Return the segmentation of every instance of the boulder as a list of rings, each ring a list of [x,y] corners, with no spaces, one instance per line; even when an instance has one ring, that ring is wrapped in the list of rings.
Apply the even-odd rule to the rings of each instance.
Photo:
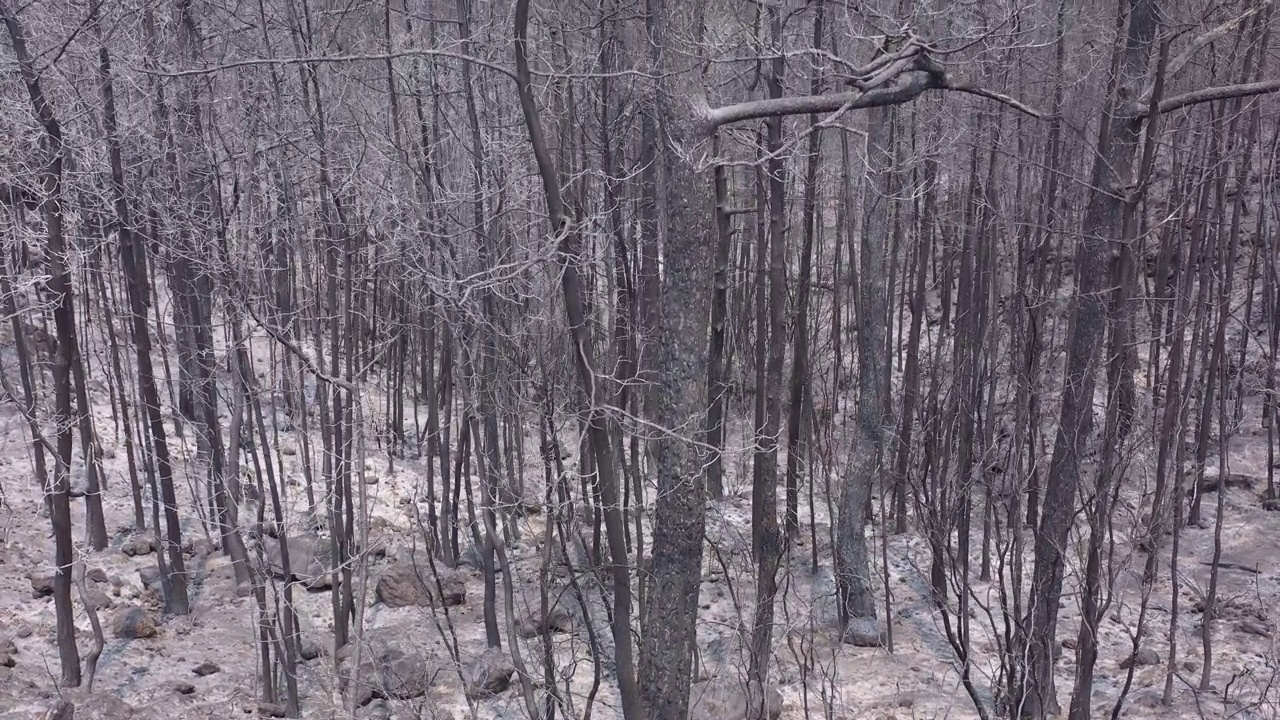
[[[221,668],[215,663],[206,661],[196,666],[192,671],[196,676],[205,677],[220,672]]]
[[[33,598],[40,598],[52,596],[54,591],[55,573],[42,573],[31,575],[30,580],[33,593]]]
[[[331,539],[311,534],[288,536],[285,540],[288,548],[291,577],[310,591],[319,591],[331,588],[334,564]],[[265,543],[271,572],[277,577],[284,579],[283,558],[279,541]]]
[[[468,699],[477,700],[492,697],[504,691],[509,687],[515,668],[508,656],[498,648],[489,648],[466,668],[464,675],[465,681],[465,694]]]
[[[573,616],[560,597],[553,592],[545,619],[542,615],[539,603],[525,614],[517,619],[516,628],[519,635],[523,638],[530,638],[539,636],[548,630],[553,634],[573,632]]]
[[[11,707],[0,708],[0,720],[74,720],[76,713],[74,703],[61,699]]]
[[[1265,621],[1261,621],[1250,619],[1246,619],[1237,624],[1236,629],[1240,632],[1265,638],[1269,638],[1272,633],[1271,627]]]
[[[16,661],[12,655],[7,653],[0,653],[0,667],[8,668],[12,668],[16,666]]]
[[[113,631],[116,637],[126,639],[150,638],[157,635],[158,631],[155,619],[148,612],[137,606],[127,607],[114,618]]]
[[[324,646],[313,638],[303,638],[300,643],[300,654],[303,661],[310,661],[320,657],[326,654]]]
[[[101,692],[89,693],[82,690],[65,691],[67,696],[77,706],[74,715],[75,720],[130,720],[136,717],[136,713],[133,707],[110,692]]]
[[[176,680],[169,683],[168,687],[175,693],[183,695],[190,695],[195,693],[196,688],[192,683],[182,680]]]
[[[112,604],[112,599],[104,590],[97,588],[89,589],[87,593],[88,604],[96,610],[108,609]]]
[[[355,696],[356,705],[362,706],[377,698],[408,700],[425,695],[440,670],[434,658],[425,656],[406,628],[385,627],[367,633],[360,648],[360,661],[354,685],[352,681],[352,668],[356,654],[356,643],[349,643],[337,652],[339,683],[343,692]]]
[[[450,607],[464,604],[466,595],[465,573],[436,565],[437,577],[433,577],[431,562],[421,553],[400,552],[389,562],[376,583],[375,592],[377,599],[388,607],[424,606],[437,604],[437,599],[442,599],[444,606]]]
[[[851,618],[845,630],[843,640],[847,644],[857,647],[875,648],[883,646],[886,641],[886,632],[880,628],[877,618]]]
[[[148,555],[155,550],[154,543],[150,537],[139,535],[132,538],[125,543],[121,549],[124,555],[132,557]]]
[[[138,569],[139,578],[145,589],[153,593],[158,597],[163,597],[163,579],[158,567],[152,566],[149,566]]]
[[[759,709],[763,703],[768,720],[779,720],[783,709],[783,699],[777,688],[771,685],[763,693],[758,682],[745,687],[740,681],[717,679],[693,684],[690,693],[689,720],[756,720],[759,716]]]
[[[1136,653],[1121,661],[1119,665],[1120,669],[1126,669],[1136,666],[1152,666],[1160,664],[1161,660],[1160,656],[1155,650],[1148,647],[1139,649]]]
[[[108,576],[106,572],[103,568],[92,568],[86,574],[86,579],[92,582],[99,583],[108,583]]]

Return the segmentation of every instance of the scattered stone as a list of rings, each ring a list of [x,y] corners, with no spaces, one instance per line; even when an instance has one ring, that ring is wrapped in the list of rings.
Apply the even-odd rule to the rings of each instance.
[[[221,668],[215,663],[206,661],[195,667],[192,671],[196,676],[205,677],[220,672]]]
[[[190,695],[194,693],[196,689],[192,683],[181,680],[175,680],[170,683],[169,686],[172,691],[182,695]]]
[[[465,574],[455,570],[436,566],[440,589],[436,587],[437,577],[433,577],[431,563],[423,555],[402,551],[392,559],[379,578],[375,587],[375,593],[378,600],[390,608],[435,605],[442,589],[443,606],[450,607],[464,604],[466,595]]]
[[[106,583],[109,581],[106,571],[102,568],[92,568],[86,574],[86,579],[96,583]]]
[[[718,679],[694,684],[690,689],[689,720],[753,720],[760,717],[761,705],[766,711],[765,716],[769,720],[777,720],[782,716],[783,700],[777,688],[771,685],[763,693],[759,683],[752,683],[744,688],[740,681]]]
[[[324,646],[319,642],[312,638],[304,638],[300,644],[300,654],[303,661],[310,661],[320,657],[326,654]]]
[[[130,639],[150,638],[156,636],[158,632],[155,620],[149,613],[137,606],[132,606],[125,609],[116,616],[113,628],[115,636],[119,638]]]
[[[33,574],[30,579],[33,592],[33,598],[40,598],[52,596],[54,591],[55,573],[43,573],[41,574]]]
[[[1078,646],[1078,639],[1074,637],[1065,637],[1061,643],[1062,647],[1071,650],[1076,650]]]
[[[1154,649],[1148,648],[1141,648],[1133,655],[1120,662],[1119,667],[1125,669],[1136,666],[1151,666],[1160,664],[1161,660],[1160,656]]]
[[[124,555],[132,557],[147,555],[154,551],[155,547],[154,543],[150,537],[138,535],[134,537],[125,543],[121,549]]]
[[[282,705],[274,703],[269,703],[263,702],[258,704],[257,708],[257,712],[260,717],[279,718],[285,717],[286,713],[286,708]]]
[[[1185,672],[1189,673],[1193,673],[1198,671],[1200,666],[1192,660],[1186,660],[1181,663],[1181,669]]]
[[[16,644],[12,638],[8,637],[0,637],[0,654],[16,655],[18,651]]]
[[[11,668],[15,667],[16,661],[11,654],[4,653],[0,653],[0,667]]]
[[[465,673],[466,682],[465,693],[468,699],[477,700],[492,697],[504,691],[508,688],[515,669],[510,659],[499,648],[489,648],[469,666]]]
[[[13,626],[13,633],[16,638],[25,639],[29,637],[33,634],[34,630],[30,623],[24,622],[19,622]]]

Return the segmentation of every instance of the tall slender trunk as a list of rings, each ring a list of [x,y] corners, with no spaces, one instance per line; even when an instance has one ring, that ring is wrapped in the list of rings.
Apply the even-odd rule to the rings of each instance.
[[[1103,291],[1107,282],[1106,261],[1113,243],[1123,235],[1123,198],[1105,188],[1124,188],[1131,181],[1142,118],[1139,103],[1145,82],[1147,63],[1160,20],[1158,6],[1151,0],[1130,0],[1128,25],[1102,120],[1080,242],[1075,259],[1076,294],[1072,303],[1062,406],[1040,525],[1036,529],[1034,566],[1029,614],[1026,620],[1028,666],[1026,684],[1017,697],[1022,715],[1037,720],[1058,711],[1052,675],[1054,644],[1069,534],[1075,513],[1082,461],[1092,422],[1093,393],[1101,339],[1107,319]]]

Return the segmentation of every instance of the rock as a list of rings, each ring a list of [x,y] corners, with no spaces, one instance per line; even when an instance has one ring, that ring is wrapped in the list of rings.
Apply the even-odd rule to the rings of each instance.
[[[317,591],[332,588],[332,574],[334,567],[331,540],[312,534],[303,534],[286,538],[291,576],[308,590]],[[269,564],[272,572],[277,577],[284,578],[283,556],[279,542],[266,543]]]
[[[5,653],[0,653],[0,667],[9,668],[15,667],[16,661],[11,654]]]
[[[879,624],[876,618],[851,618],[844,632],[843,642],[858,647],[882,647],[886,641],[886,633],[879,628]]]
[[[195,667],[192,671],[196,676],[205,677],[220,672],[221,668],[215,663],[206,661]]]
[[[1134,666],[1151,666],[1160,664],[1161,659],[1158,653],[1154,650],[1150,648],[1141,648],[1133,655],[1120,662],[1119,667],[1122,669],[1127,669]]]
[[[1267,498],[1262,501],[1262,507],[1265,511],[1274,512],[1280,512],[1280,498]]]
[[[476,570],[483,570],[483,561],[480,550],[472,543],[468,543],[457,558],[457,562],[460,567],[467,567]]]
[[[100,610],[110,608],[113,602],[110,596],[102,589],[95,588],[88,591],[87,596],[90,606],[96,610]]]
[[[531,608],[528,613],[517,620],[517,633],[524,638],[530,638],[542,635],[546,629],[553,633],[567,633],[573,630],[573,616],[558,597],[553,594],[553,599],[549,606],[545,623],[540,611],[540,607]]]
[[[375,592],[377,599],[388,607],[424,606],[437,604],[437,595],[441,595],[444,606],[449,607],[464,604],[466,595],[465,573],[437,566],[437,577],[433,577],[431,563],[422,555],[402,551],[393,558],[384,570],[376,583]],[[435,586],[438,580],[440,587]]]
[[[158,588],[162,586],[162,578],[158,567],[152,566],[149,566],[138,569],[139,578],[145,588],[150,589],[154,587]]]
[[[279,704],[262,702],[257,705],[257,713],[260,717],[279,718],[285,717],[287,711],[285,707]]]
[[[194,693],[196,689],[192,683],[181,680],[176,680],[169,683],[168,687],[174,692],[183,695],[190,695]]]
[[[1077,638],[1073,637],[1067,637],[1062,640],[1061,645],[1064,648],[1071,650],[1075,650],[1078,646],[1078,642]]]
[[[75,720],[129,720],[138,716],[134,708],[110,692],[88,693],[82,690],[64,691],[77,707],[74,716]]]
[[[1267,623],[1254,620],[1245,620],[1237,624],[1236,629],[1243,633],[1268,638],[1272,636],[1272,631]]]
[[[312,638],[303,638],[300,644],[300,654],[303,661],[310,661],[320,657],[326,654],[324,646],[319,642]]]
[[[16,644],[12,638],[0,636],[0,654],[15,655],[19,652],[18,651]]]
[[[393,716],[391,708],[385,699],[375,699],[367,705],[361,708],[357,716],[362,720],[390,720]]]
[[[13,626],[13,633],[16,638],[25,639],[31,636],[34,631],[33,627],[27,622],[19,622]]]
[[[148,638],[156,636],[158,632],[155,620],[151,615],[141,608],[136,606],[132,606],[125,609],[116,616],[113,628],[115,636],[119,638],[130,639]]]
[[[140,535],[132,538],[123,545],[121,549],[124,555],[132,557],[147,555],[154,551],[155,547],[154,543],[150,537]]]
[[[192,543],[191,552],[195,557],[207,557],[220,550],[221,550],[221,543],[220,539],[213,539],[201,538]]]
[[[0,720],[74,720],[76,715],[74,703],[61,699],[48,701],[14,707],[5,712],[0,712]]]
[[[489,648],[465,670],[465,694],[468,699],[477,700],[492,697],[506,690],[515,672],[514,666],[509,658],[498,648]]]
[[[41,574],[33,574],[30,578],[33,594],[33,598],[40,598],[52,596],[54,591],[55,573],[43,573]]]
[[[337,652],[339,684],[344,693],[354,694],[357,706],[364,705],[374,698],[409,699],[422,696],[427,692],[439,671],[438,663],[422,654],[421,648],[406,628],[390,626],[367,632],[360,650],[360,661],[354,691],[352,687],[352,666],[356,653],[356,643],[349,643]]]
[[[106,571],[102,568],[92,568],[86,574],[86,579],[96,583],[108,583],[108,577]]]
[[[783,709],[783,699],[777,688],[771,685],[762,693],[759,683],[751,683],[749,687],[744,687],[740,681],[717,679],[692,685],[690,692],[689,720],[754,720],[760,716],[759,710],[763,703],[768,720],[779,720]]]
[[[1225,485],[1227,489],[1237,488],[1250,490],[1262,480],[1256,477],[1239,473],[1228,473],[1225,483],[1220,482],[1220,476],[1205,476],[1198,485],[1200,494],[1215,492]],[[1194,490],[1188,490],[1187,494],[1192,495]]]

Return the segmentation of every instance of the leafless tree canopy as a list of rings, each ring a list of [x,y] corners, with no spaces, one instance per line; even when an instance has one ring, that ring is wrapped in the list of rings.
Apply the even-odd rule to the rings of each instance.
[[[1147,717],[1279,718],[1280,398],[1280,49],[1271,1],[608,0],[0,0],[0,221],[0,717],[274,717],[733,720],[941,717],[1023,720]]]

